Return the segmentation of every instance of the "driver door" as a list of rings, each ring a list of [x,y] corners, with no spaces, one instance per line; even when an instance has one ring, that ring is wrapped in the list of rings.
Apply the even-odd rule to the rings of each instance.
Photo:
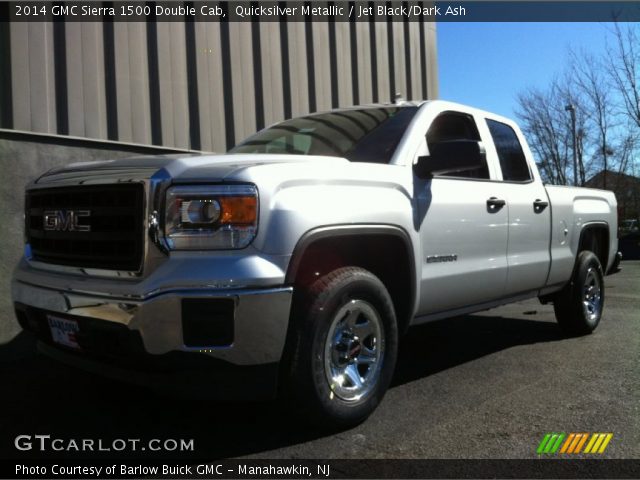
[[[485,165],[475,170],[463,172],[447,172],[429,179],[414,178],[416,222],[420,233],[422,258],[421,295],[418,314],[423,315],[439,313],[495,300],[504,295],[507,276],[508,213],[506,204],[496,195],[495,184],[491,181],[490,170],[485,158]],[[471,114],[450,111],[441,113],[433,120],[426,134],[426,147],[440,141],[459,140],[469,140],[482,141],[474,118]]]

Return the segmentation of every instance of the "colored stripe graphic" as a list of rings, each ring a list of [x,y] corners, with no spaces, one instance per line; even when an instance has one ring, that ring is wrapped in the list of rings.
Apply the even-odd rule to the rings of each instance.
[[[544,437],[538,447],[537,452],[539,454],[552,454],[556,453],[562,442],[565,437],[565,433],[547,433]]]
[[[552,432],[545,434],[535,453],[542,454],[552,454],[556,453],[567,454],[577,454],[581,453],[600,454],[604,453],[613,437],[613,433],[568,433],[570,434]],[[583,451],[582,447],[585,447]]]
[[[553,453],[552,454],[556,453],[556,452],[560,446],[562,441],[565,437],[565,435],[566,434],[562,433],[560,434],[559,434],[557,439],[555,443],[551,449],[549,453]]]
[[[599,435],[594,433],[589,441],[585,450],[585,453],[590,453],[591,451],[591,449],[595,442],[598,436]]]
[[[546,434],[543,438],[541,442],[538,447],[537,452],[539,454],[543,453],[544,450],[547,443],[551,436],[551,434]]]
[[[591,438],[584,453],[598,454],[602,454],[606,449],[609,443],[613,436],[613,433],[594,433]]]
[[[570,434],[552,432],[545,434],[537,449],[537,454],[553,454],[557,453],[564,454],[578,454],[582,453],[589,454],[602,454],[606,449],[613,436],[613,433],[568,433]]]
[[[604,453],[605,450],[613,436],[613,434],[611,433],[607,433],[605,439],[601,445],[599,450],[598,453],[600,454]]]
[[[551,453],[551,449],[555,443],[555,442],[558,435],[559,434],[553,433],[548,441],[543,453],[547,454],[550,453]]]
[[[560,452],[560,453],[564,454],[573,441],[575,437],[575,433],[571,433],[567,438]]]
[[[574,439],[569,448],[567,452],[567,453],[571,454],[575,452],[574,451],[578,443],[582,436],[580,435],[582,434],[575,434]]]
[[[605,434],[598,434],[598,437],[596,441],[591,450],[591,453],[596,453],[598,450],[600,446],[602,441],[604,440]]]
[[[575,449],[574,453],[580,453],[580,452],[588,437],[588,434],[583,432],[582,437]]]
[[[576,434],[574,442],[572,444],[569,449],[567,453],[572,454],[576,453],[574,454],[580,453],[582,447],[588,436],[588,434],[584,433],[578,433],[580,434]]]

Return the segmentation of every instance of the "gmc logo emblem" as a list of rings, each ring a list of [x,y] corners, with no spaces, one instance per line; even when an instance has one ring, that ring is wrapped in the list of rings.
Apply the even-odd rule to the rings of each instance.
[[[44,212],[43,221],[44,230],[49,231],[68,231],[89,232],[91,228],[90,225],[79,225],[78,222],[81,217],[89,218],[92,213],[88,210],[48,210]]]

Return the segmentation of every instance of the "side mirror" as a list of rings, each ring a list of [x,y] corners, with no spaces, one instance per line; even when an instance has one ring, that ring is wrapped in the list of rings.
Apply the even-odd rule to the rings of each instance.
[[[437,174],[451,173],[472,170],[483,167],[485,163],[485,152],[484,148],[480,142],[471,140],[450,140],[436,143],[429,145],[430,155],[419,157],[416,164],[413,166],[415,175],[420,178],[430,178]]]

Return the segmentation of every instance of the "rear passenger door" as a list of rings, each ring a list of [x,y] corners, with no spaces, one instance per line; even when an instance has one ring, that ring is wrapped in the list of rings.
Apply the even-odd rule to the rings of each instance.
[[[532,160],[531,154],[523,148],[524,142],[513,127],[504,122],[492,119],[486,119],[486,128],[493,141],[494,148],[487,148],[488,160],[499,166],[501,179],[496,183],[496,191],[500,197],[505,199],[509,225],[508,229],[507,260],[508,269],[505,295],[513,295],[539,289],[545,285],[550,265],[550,251],[551,209],[546,191],[540,178],[530,167]]]

